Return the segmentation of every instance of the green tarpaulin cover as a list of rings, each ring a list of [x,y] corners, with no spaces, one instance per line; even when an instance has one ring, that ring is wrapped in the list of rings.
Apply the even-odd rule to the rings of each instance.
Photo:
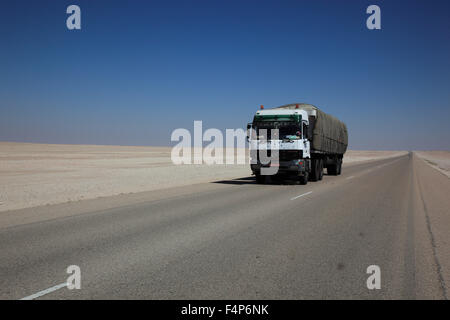
[[[274,109],[296,109],[298,104],[298,109],[307,111],[316,110],[316,116],[312,133],[311,144],[312,151],[318,151],[326,153],[339,154],[344,154],[347,148],[348,142],[348,133],[346,125],[336,118],[322,111],[318,108],[310,104],[300,103],[292,103],[294,104],[283,105]]]

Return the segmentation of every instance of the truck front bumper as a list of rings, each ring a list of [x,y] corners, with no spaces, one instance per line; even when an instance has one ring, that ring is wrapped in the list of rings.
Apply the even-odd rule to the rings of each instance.
[[[284,173],[297,174],[304,173],[306,168],[306,161],[303,159],[299,160],[283,161],[280,161],[278,165],[276,164],[263,164],[259,163],[255,164],[251,164],[251,169],[256,175],[256,173],[260,173],[261,168],[278,167],[278,171],[277,174],[280,173],[280,174]]]

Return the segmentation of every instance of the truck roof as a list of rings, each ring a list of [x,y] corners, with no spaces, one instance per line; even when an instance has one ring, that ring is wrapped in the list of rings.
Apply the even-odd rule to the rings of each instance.
[[[308,119],[309,114],[304,110],[300,109],[273,109],[262,109],[264,110],[259,110],[256,112],[256,116],[260,115],[263,116],[270,116],[275,115],[279,116],[286,115],[292,115],[296,114],[301,115],[303,119],[307,121]]]
[[[293,110],[298,109],[306,111],[307,114],[311,116],[316,116],[317,114],[317,110],[319,110],[320,109],[315,106],[310,104],[304,103],[290,103],[292,104],[288,104],[273,108],[271,110],[278,109]]]
[[[348,143],[348,134],[346,125],[335,117],[324,112],[314,105],[303,103],[292,103],[269,109],[267,109],[273,112],[285,110],[288,111],[297,110],[306,112],[308,116],[312,116],[315,120],[313,124],[313,129],[312,148],[317,151],[342,154],[346,151]]]

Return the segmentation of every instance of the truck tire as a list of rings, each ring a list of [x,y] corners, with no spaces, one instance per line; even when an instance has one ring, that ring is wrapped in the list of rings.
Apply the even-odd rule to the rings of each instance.
[[[327,166],[327,171],[328,175],[336,175],[336,166],[335,164],[331,164]]]
[[[323,171],[324,169],[323,162],[324,164],[323,159],[321,159],[319,160],[319,164],[318,179],[319,181],[322,180],[323,176]]]
[[[339,159],[338,162],[337,175],[341,175],[342,167],[342,159]]]
[[[299,181],[301,185],[306,185],[308,183],[309,175],[307,171],[305,171],[305,173],[301,176],[299,177]]]
[[[258,184],[264,184],[265,180],[265,176],[263,176],[260,174],[255,174],[256,182]]]
[[[311,162],[311,170],[309,176],[309,181],[313,181],[314,182],[318,181],[318,173],[319,169],[318,164],[319,166],[319,161],[316,159],[312,159]]]

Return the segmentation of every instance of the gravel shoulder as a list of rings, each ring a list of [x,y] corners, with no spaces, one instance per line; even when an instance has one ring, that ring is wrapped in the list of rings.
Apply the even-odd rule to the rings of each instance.
[[[443,174],[450,178],[450,151],[416,151],[415,154],[429,165]]]

